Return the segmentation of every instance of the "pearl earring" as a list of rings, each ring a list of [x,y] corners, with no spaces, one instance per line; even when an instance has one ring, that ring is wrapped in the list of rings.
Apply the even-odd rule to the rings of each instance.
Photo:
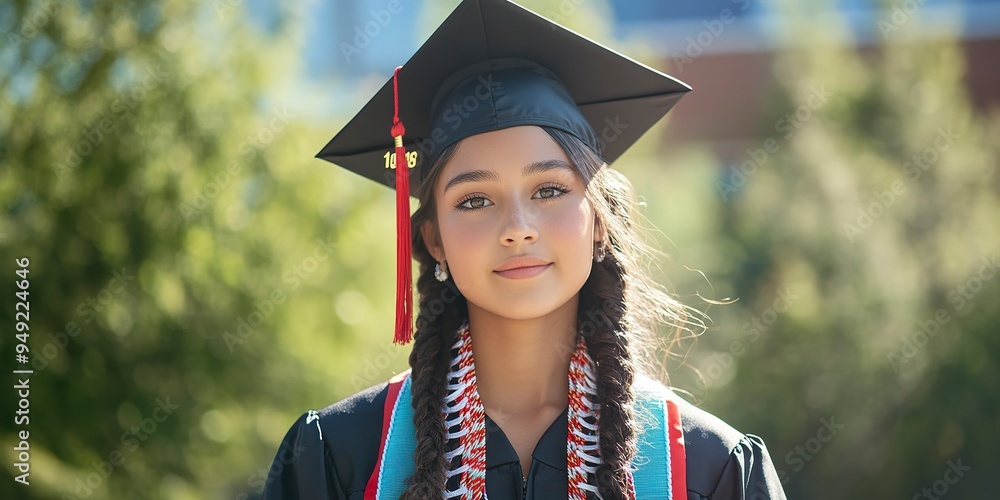
[[[443,282],[448,279],[447,264],[445,263],[443,269],[441,263],[435,263],[435,277],[439,282]]]
[[[599,263],[603,261],[606,255],[606,251],[604,246],[602,242],[597,242],[595,246],[594,260]]]

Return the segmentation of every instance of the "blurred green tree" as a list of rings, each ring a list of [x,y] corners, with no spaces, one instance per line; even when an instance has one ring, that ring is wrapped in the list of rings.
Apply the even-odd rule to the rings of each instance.
[[[329,404],[334,396],[374,384],[385,371],[405,364],[406,353],[366,346],[364,332],[390,331],[392,305],[371,297],[389,297],[393,269],[375,262],[390,262],[393,250],[370,221],[392,217],[384,193],[310,159],[331,128],[307,127],[292,102],[280,102],[267,92],[298,69],[296,26],[302,14],[283,12],[266,28],[254,23],[239,0],[202,4],[187,2],[10,3],[0,7],[0,23],[6,32],[0,54],[0,200],[0,261],[8,277],[0,321],[14,325],[15,258],[29,257],[31,360],[30,424],[14,425],[15,395],[4,396],[0,431],[9,464],[16,462],[17,431],[30,430],[30,487],[15,482],[8,464],[0,498],[247,498],[259,494],[278,441],[300,410]],[[14,357],[13,334],[0,337],[5,367]]]
[[[771,66],[779,84],[768,97],[773,115],[761,119],[762,134],[741,162],[719,170],[707,168],[703,153],[685,151],[670,155],[671,169],[635,166],[637,185],[656,186],[649,217],[679,242],[678,261],[705,271],[716,291],[711,297],[740,297],[735,304],[710,308],[713,324],[671,379],[737,428],[763,436],[791,498],[910,498],[943,486],[963,498],[990,498],[994,489],[989,471],[1000,465],[992,445],[1000,436],[1000,338],[996,334],[1000,319],[1000,233],[996,230],[1000,209],[1000,117],[996,110],[972,110],[964,85],[964,56],[957,40],[914,36],[921,27],[915,17],[899,24],[873,47],[858,49],[835,18],[788,11],[774,34],[794,48],[778,53]],[[671,272],[678,290],[706,290],[705,282],[696,274]]]

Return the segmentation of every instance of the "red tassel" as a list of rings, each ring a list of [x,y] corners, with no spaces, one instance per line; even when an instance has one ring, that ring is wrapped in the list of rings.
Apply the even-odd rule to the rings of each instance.
[[[399,117],[398,74],[402,66],[395,68],[393,79],[394,105],[393,125],[390,132],[394,139],[396,159],[395,163],[396,173],[397,237],[397,269],[396,314],[394,344],[405,345],[412,340],[412,318],[413,317],[411,235],[409,171],[403,140],[405,128]]]

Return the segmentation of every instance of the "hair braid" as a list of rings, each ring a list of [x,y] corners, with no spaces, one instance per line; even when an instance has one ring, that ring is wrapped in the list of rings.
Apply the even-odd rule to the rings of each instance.
[[[635,369],[628,341],[628,329],[625,324],[624,291],[620,264],[614,259],[613,252],[601,263],[594,263],[590,278],[581,291],[578,317],[587,342],[588,351],[596,366],[597,399],[600,405],[599,422],[599,436],[601,463],[596,472],[597,486],[603,498],[609,500],[625,498],[630,485],[628,473],[636,450],[636,436],[633,411],[635,398],[632,387],[635,376]]]

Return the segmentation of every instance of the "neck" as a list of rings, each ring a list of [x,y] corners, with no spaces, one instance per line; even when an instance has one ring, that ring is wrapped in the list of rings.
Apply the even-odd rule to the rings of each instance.
[[[565,409],[568,401],[568,373],[572,354],[576,348],[578,296],[544,317],[528,319],[506,319],[469,303],[469,328],[472,341],[478,391],[484,407],[491,417],[526,417]]]

